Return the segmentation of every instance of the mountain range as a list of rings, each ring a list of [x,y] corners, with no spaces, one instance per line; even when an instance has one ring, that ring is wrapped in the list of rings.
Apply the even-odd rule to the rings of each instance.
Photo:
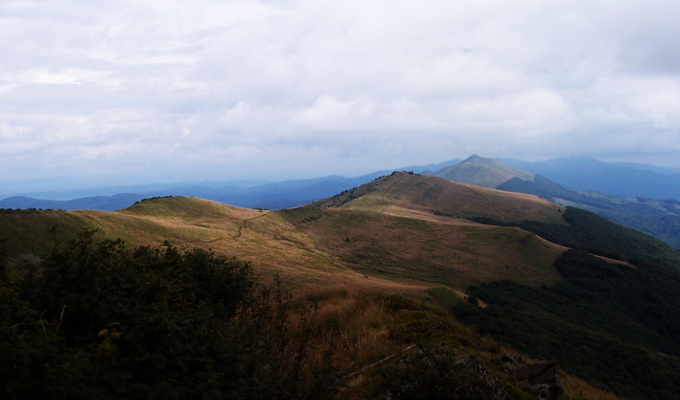
[[[271,182],[257,181],[194,182],[116,186],[87,189],[87,182],[80,180],[81,189],[57,190],[54,183],[36,182],[30,191],[9,181],[1,182],[5,198],[0,201],[0,208],[58,208],[67,210],[90,209],[111,211],[124,208],[141,198],[171,195],[192,196],[209,199],[243,207],[278,209],[294,207],[322,198],[367,182],[393,170],[383,170],[356,177],[327,176],[319,178]],[[560,185],[574,190],[594,192],[618,197],[639,198],[655,200],[680,199],[680,172],[643,164],[605,163],[589,157],[579,157],[530,162],[513,159],[496,159],[500,164],[495,165],[493,178],[471,170],[467,173],[475,175],[474,179],[466,178],[459,167],[456,176],[447,176],[451,180],[476,184],[486,187],[496,187],[513,177],[529,180],[537,173]],[[394,170],[409,170],[418,173],[441,170],[462,162],[454,159],[437,164],[401,167]],[[479,168],[471,160],[478,156],[473,156],[464,163],[465,167]],[[74,183],[67,179],[63,187],[73,187]],[[37,187],[52,188],[38,191]]]
[[[74,210],[84,209],[113,211],[125,208],[144,198],[167,196],[185,196],[202,198],[240,207],[275,209],[281,209],[299,206],[324,197],[331,196],[339,192],[362,184],[393,170],[378,171],[356,177],[329,176],[311,179],[290,180],[273,182],[253,181],[233,181],[189,182],[174,184],[155,184],[111,187],[62,191],[48,191],[18,192],[0,201],[0,208],[13,209],[25,209],[32,208]],[[444,163],[405,167],[400,169],[421,172],[425,170],[444,167],[461,160],[451,160]]]
[[[424,173],[460,182],[469,183],[502,190],[536,195],[565,206],[572,206],[591,211],[618,223],[641,231],[656,237],[680,249],[680,202],[672,199],[652,200],[641,196],[630,198],[567,188],[539,174],[529,173],[509,166],[502,160],[484,158],[474,155],[462,162],[434,171],[428,171]],[[600,165],[601,163],[585,160],[592,165]],[[612,169],[620,172],[619,167]],[[582,171],[591,170],[585,167]]]
[[[454,181],[503,190],[537,195],[565,206],[569,205],[594,212],[622,225],[642,231],[680,249],[680,202],[664,195],[680,195],[680,189],[676,194],[674,187],[680,187],[680,176],[669,170],[640,164],[619,164],[603,163],[591,158],[559,159],[532,163],[508,159],[489,159],[474,155],[465,160],[453,160],[438,164],[406,167],[402,169],[441,177]],[[99,195],[68,200],[48,200],[22,196],[15,196],[0,200],[0,208],[15,209],[57,209],[72,210],[87,209],[113,211],[125,208],[145,198],[168,196],[191,196],[248,208],[281,209],[296,207],[353,188],[392,171],[378,171],[373,173],[353,178],[331,176],[313,179],[276,182],[252,182],[244,181],[188,183],[177,185],[153,185],[99,189],[105,193],[115,193],[118,189],[131,191],[110,196]],[[543,173],[555,177],[561,182],[581,182],[575,187],[597,187],[597,191],[576,190],[548,178]],[[635,197],[626,197],[606,192],[632,193]],[[67,193],[43,193],[47,196],[63,196]],[[663,200],[652,200],[656,196],[662,196]]]
[[[501,159],[502,162],[512,167],[540,175],[571,189],[601,193],[621,197],[642,197],[657,200],[673,199],[680,200],[680,172],[644,164],[626,163],[605,163],[591,157],[572,157],[555,159],[537,162],[528,162],[511,159]]]
[[[498,190],[408,171],[384,174],[368,182],[294,209],[270,210],[242,208],[197,198],[161,197],[143,200],[120,211],[0,210],[0,250],[3,285],[15,296],[30,292],[42,275],[50,278],[44,284],[51,288],[104,272],[106,255],[125,260],[118,246],[131,246],[146,259],[163,256],[173,265],[176,256],[164,252],[171,246],[197,248],[227,257],[235,257],[253,266],[265,283],[273,276],[292,292],[291,308],[316,310],[315,328],[298,332],[322,332],[325,339],[309,349],[333,345],[339,350],[328,357],[347,378],[332,398],[384,397],[389,393],[415,383],[417,376],[433,376],[427,352],[444,348],[461,358],[477,360],[473,369],[500,381],[506,398],[531,398],[531,385],[503,370],[501,358],[509,345],[529,357],[555,358],[575,387],[564,386],[567,398],[623,398],[668,399],[679,397],[680,350],[676,339],[680,331],[680,251],[653,238],[578,208],[561,205],[535,195]],[[36,335],[72,320],[82,307],[67,290],[68,299],[52,299],[53,314],[36,313],[46,325],[34,324]],[[123,324],[118,328],[103,320],[84,350],[66,349],[67,354],[83,354],[70,362],[84,359],[87,350],[103,347],[102,337],[118,329],[131,340],[141,332]],[[393,382],[401,367],[424,361],[417,373],[404,372],[403,381],[390,389],[370,382]],[[499,161],[474,157],[459,167],[467,177],[475,167],[493,166]],[[124,278],[114,274],[91,286],[93,296]],[[359,359],[360,363],[342,357],[352,349],[364,349]],[[41,267],[38,260],[58,255],[56,267]],[[185,322],[181,319],[169,325],[170,332],[181,334]],[[91,237],[103,242],[99,250],[86,250]],[[66,261],[71,254],[84,262],[100,260],[89,266]],[[416,354],[399,353],[410,344],[422,347]],[[164,325],[162,315],[154,314],[154,329]],[[0,327],[11,336],[19,323]],[[189,275],[171,275],[174,283],[188,279]],[[164,287],[161,293],[178,294],[172,286]],[[121,361],[128,350],[123,346],[118,349]],[[508,176],[508,168],[500,168],[498,176]],[[298,316],[296,321],[312,321],[310,316]],[[144,279],[158,279],[161,270]],[[425,383],[422,390],[440,381]],[[387,358],[383,365],[370,366]],[[58,340],[44,345],[58,346]]]

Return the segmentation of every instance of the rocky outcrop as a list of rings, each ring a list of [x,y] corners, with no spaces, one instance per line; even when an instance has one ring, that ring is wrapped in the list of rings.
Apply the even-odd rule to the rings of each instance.
[[[496,400],[505,400],[507,395],[503,382],[495,376],[491,374],[473,357],[467,355],[463,355],[455,358],[454,364],[459,367],[463,368],[478,377],[482,381],[486,393],[491,394],[491,399]]]
[[[536,400],[555,400],[560,399],[563,389],[560,378],[558,366],[556,360],[541,361],[533,364],[528,364],[524,363],[520,356],[516,354],[507,353],[502,356],[503,366],[510,373],[519,381],[527,382],[529,384],[536,395]]]

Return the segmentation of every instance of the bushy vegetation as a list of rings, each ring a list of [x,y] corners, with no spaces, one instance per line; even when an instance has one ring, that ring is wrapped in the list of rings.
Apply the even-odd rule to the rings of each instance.
[[[460,399],[473,400],[480,400],[504,398],[505,389],[501,381],[490,376],[473,360],[462,357],[446,348],[430,350],[426,349],[414,356],[404,358],[401,363],[390,368],[382,368],[383,381],[391,399],[400,400],[427,400],[431,399],[450,400]]]
[[[181,250],[167,243],[159,247],[127,248],[121,240],[93,241],[93,231],[86,231],[67,246],[58,246],[45,258],[0,259],[0,377],[0,398],[7,399],[185,399],[255,399],[384,398],[389,394],[396,398],[422,398],[423,391],[448,393],[448,398],[501,398],[505,383],[486,374],[479,360],[463,365],[454,362],[458,356],[468,357],[479,338],[453,320],[446,311],[432,303],[358,287],[337,286],[299,291],[294,296],[285,292],[278,283],[267,287],[259,283],[249,264],[199,249]],[[388,357],[390,363],[375,363]],[[451,390],[452,385],[468,385]]]
[[[257,287],[249,264],[198,249],[183,251],[169,245],[155,249],[147,246],[128,251],[121,241],[106,241],[94,245],[90,231],[65,249],[55,251],[42,262],[13,266],[2,271],[0,294],[0,350],[3,355],[0,370],[3,380],[0,397],[8,399],[33,398],[159,398],[319,398],[327,396],[335,381],[332,362],[318,363],[307,355],[313,328],[301,321],[295,334],[288,333],[287,301],[280,291]]]
[[[680,275],[673,270],[648,263],[641,263],[634,267],[618,264],[610,264],[583,251],[570,249],[554,263],[564,280],[551,287],[536,288],[505,281],[470,288],[469,295],[486,302],[485,310],[472,304],[460,304],[453,309],[459,318],[474,325],[483,333],[491,334],[530,354],[540,357],[555,357],[567,371],[596,382],[626,397],[646,399],[680,399],[680,390],[676,384],[680,376],[680,343],[676,340],[680,334]]]

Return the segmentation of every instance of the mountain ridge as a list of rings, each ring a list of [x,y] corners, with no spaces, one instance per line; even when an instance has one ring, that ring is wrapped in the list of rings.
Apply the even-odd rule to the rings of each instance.
[[[112,200],[104,207],[92,199],[99,196],[105,197],[123,193],[133,193],[144,198],[170,195],[199,197],[236,205],[241,207],[279,209],[294,207],[358,186],[394,170],[384,170],[350,178],[336,176],[308,179],[267,182],[260,181],[192,182],[169,184],[132,185],[65,192],[45,192],[18,190],[3,192],[10,196],[24,196],[32,200],[7,197],[0,201],[0,208],[23,209],[27,208],[102,209],[109,211],[124,208],[134,202],[116,202]],[[506,177],[519,177],[524,180],[532,180],[527,175],[539,173],[564,186],[582,190],[580,183],[587,182],[592,176],[593,165],[599,165],[600,174],[617,170],[615,178],[604,176],[595,181],[590,189],[596,192],[623,195],[627,197],[653,199],[680,198],[680,189],[674,192],[668,188],[680,187],[680,173],[662,168],[638,164],[604,163],[591,158],[556,159],[540,162],[531,162],[500,158],[494,160],[506,164],[503,168],[516,170]],[[399,168],[395,170],[410,170],[417,173],[430,174],[459,164],[465,160],[451,160],[440,163]],[[552,165],[552,171],[560,166],[573,176],[567,182],[544,170]],[[608,190],[615,184],[620,186],[631,180],[630,176],[634,178],[635,185],[627,184],[625,191]],[[501,183],[498,178],[492,183],[481,181],[475,183],[482,186],[495,187]],[[568,169],[578,169],[579,162],[584,165],[591,165],[590,170],[582,168],[580,172],[569,172]],[[69,200],[65,203],[53,203],[48,200]],[[517,173],[517,169],[526,171],[522,177]],[[469,180],[454,177],[453,180],[473,182]]]
[[[392,207],[413,208],[458,218],[498,218],[509,221],[520,222],[524,220],[541,218],[543,222],[558,223],[561,219],[558,206],[537,197],[510,193],[469,184],[453,182],[444,178],[419,175],[402,171],[381,177],[367,184],[344,192],[330,198],[307,204],[308,207],[316,208],[339,207],[353,209],[370,209],[383,203]]]
[[[504,162],[513,167],[525,170],[536,174],[540,174],[564,186],[578,190],[597,192],[616,196],[631,197],[641,197],[658,200],[664,200],[669,198],[680,200],[680,173],[663,168],[627,163],[605,163],[591,157],[571,157],[535,162],[527,162],[511,159],[500,159]]]
[[[441,170],[427,173],[434,175],[446,175],[450,170],[449,178],[468,183],[474,182],[505,191],[533,194],[550,200],[563,206],[572,206],[589,210],[616,222],[654,236],[680,249],[680,203],[670,199],[662,201],[646,199],[641,197],[627,198],[586,191],[580,191],[564,187],[538,173],[529,178],[526,173],[506,166],[499,160],[487,159],[476,156],[460,163]],[[583,162],[588,164],[601,165],[599,161],[587,157]],[[505,178],[510,178],[500,184],[496,184]],[[465,173],[455,174],[457,170]],[[512,175],[506,172],[512,170]]]
[[[676,393],[673,383],[679,378],[673,359],[677,346],[665,348],[677,324],[655,325],[660,317],[653,309],[660,306],[654,288],[661,288],[670,314],[680,299],[680,252],[646,235],[628,230],[586,211],[560,206],[538,196],[489,189],[409,172],[395,172],[306,206],[282,210],[261,210],[241,208],[202,199],[183,197],[162,197],[145,200],[121,211],[0,210],[0,253],[10,266],[21,266],[27,252],[41,256],[82,241],[83,228],[95,233],[111,247],[116,237],[153,255],[153,248],[174,246],[200,248],[221,256],[236,257],[250,264],[268,280],[275,274],[304,295],[303,287],[327,287],[337,284],[403,293],[409,292],[424,305],[411,307],[403,297],[382,297],[382,307],[410,317],[394,329],[386,330],[379,323],[368,330],[383,339],[398,334],[413,342],[436,334],[436,343],[451,343],[457,350],[470,340],[433,324],[434,316],[447,310],[429,311],[424,304],[436,304],[434,293],[440,293],[457,317],[498,338],[511,338],[514,345],[523,346],[515,325],[495,312],[520,314],[543,348],[529,348],[528,354],[559,354],[568,371],[598,371],[584,377],[619,393],[634,393],[642,398],[661,398],[658,393]],[[610,282],[614,291],[632,284],[640,294],[630,307],[614,308],[621,321],[634,327],[644,326],[632,338],[611,334],[617,331],[606,316],[610,305],[589,300],[603,298],[592,290]],[[608,370],[607,364],[630,366],[633,360],[649,371],[663,371],[669,385],[650,385],[646,374],[617,377],[618,370]],[[578,289],[576,300],[585,311],[601,316],[584,330],[570,313],[570,288]],[[561,342],[554,332],[568,332],[588,349],[560,353]],[[323,322],[342,330],[346,309],[336,308],[318,316]],[[525,319],[546,297],[551,300],[546,309],[536,313],[537,320]],[[501,290],[509,286],[510,281],[518,293],[529,293],[519,301]],[[657,257],[660,266],[651,265],[646,255],[663,253],[668,257]],[[645,329],[651,329],[656,342],[645,342]],[[590,255],[600,253],[626,262],[595,258]],[[412,336],[418,325],[427,333],[421,337]],[[332,301],[349,297],[348,291],[340,292]],[[578,266],[579,260],[586,260],[584,266],[595,265],[592,270]],[[569,255],[567,269],[557,269]],[[571,251],[566,245],[588,249]],[[646,279],[635,279],[641,273]],[[68,319],[74,307],[69,306]],[[628,311],[639,310],[639,316]]]
[[[123,209],[144,198],[168,196],[182,196],[197,197],[242,207],[254,208],[281,209],[296,207],[365,183],[379,176],[392,172],[394,170],[382,170],[355,177],[346,177],[335,175],[317,178],[270,182],[252,181],[202,182],[192,182],[173,184],[158,184],[125,186],[61,193],[43,193],[47,198],[29,197],[27,193],[0,200],[0,208],[17,209],[35,208],[72,210],[85,209],[112,211]],[[399,169],[420,172],[427,169],[440,168],[460,160],[451,160],[440,163],[405,167]],[[122,197],[118,190],[132,193],[127,200]],[[74,195],[88,195],[67,200],[62,199],[69,194]],[[105,195],[113,192],[113,195]]]

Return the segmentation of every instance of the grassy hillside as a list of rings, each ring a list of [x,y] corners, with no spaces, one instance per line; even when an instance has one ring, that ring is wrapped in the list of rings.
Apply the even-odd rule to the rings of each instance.
[[[396,172],[388,176],[382,177],[362,186],[344,192],[331,198],[318,201],[307,205],[314,208],[340,207],[344,209],[359,209],[393,214],[414,215],[418,212],[426,212],[459,219],[488,218],[511,222],[520,222],[526,220],[533,220],[548,223],[561,223],[562,219],[559,206],[534,196],[489,189],[468,184],[454,183],[443,178],[417,175],[404,172]]]
[[[566,207],[564,214],[564,220],[568,224],[548,224],[531,221],[526,221],[517,225],[540,236],[552,242],[568,247],[584,248],[595,254],[613,258],[618,260],[635,262],[648,260],[673,270],[680,270],[680,251],[650,236],[630,228],[623,227],[595,214],[585,210],[571,207]],[[505,226],[516,226],[514,225],[495,220],[482,218],[477,221],[494,225]]]
[[[84,214],[57,210],[0,210],[0,252],[7,256],[12,257],[22,254],[32,254],[45,255],[57,244],[76,239],[78,234],[84,230],[96,227],[96,223],[86,218]]]
[[[128,248],[119,240],[95,243],[91,234],[84,234],[74,243],[54,251],[38,264],[4,265],[0,273],[0,370],[6,382],[0,387],[1,398],[96,398],[117,399],[194,397],[198,392],[204,398],[359,399],[371,398],[528,399],[533,397],[531,385],[505,370],[500,360],[506,349],[460,324],[441,306],[452,303],[449,289],[384,288],[371,282],[321,285],[285,292],[278,286],[257,286],[250,264],[197,249],[181,250],[172,246]],[[575,378],[564,375],[567,397],[616,399]]]
[[[497,188],[504,190],[521,193],[530,193],[543,197],[560,204],[581,208],[595,213],[627,227],[633,228],[653,236],[675,247],[680,249],[680,202],[670,199],[661,201],[642,198],[628,198],[611,196],[590,192],[584,192],[568,189],[537,174],[535,181],[512,179],[502,184]]]
[[[676,338],[680,331],[680,275],[668,269],[642,263],[634,267],[611,264],[581,251],[570,250],[557,260],[556,265],[564,280],[553,286],[536,288],[505,281],[471,288],[469,293],[484,302],[486,309],[460,302],[455,308],[456,315],[462,320],[473,324],[482,332],[500,338],[522,350],[540,357],[556,357],[564,368],[628,398],[643,399],[674,399],[680,396],[677,381],[680,368],[680,347]]]
[[[574,190],[556,183],[544,177],[513,168],[498,160],[473,156],[459,163],[428,174],[445,178],[453,181],[518,193],[524,193],[536,195],[566,207],[571,206],[588,210],[620,224],[651,235],[675,247],[680,249],[680,203],[673,199],[653,200],[638,196],[629,198],[598,193]],[[637,176],[634,170],[620,170],[615,180],[624,181],[630,176]],[[584,158],[585,163],[590,162]]]
[[[544,241],[521,229],[478,224],[460,217],[489,216],[515,221],[534,218],[559,223],[558,207],[540,199],[457,184],[438,178],[396,173],[343,194],[348,196],[365,191],[369,194],[345,205],[339,210],[332,208],[301,208],[279,211],[243,209],[193,198],[157,198],[140,202],[127,209],[116,212],[81,211],[73,212],[39,211],[2,214],[5,230],[0,231],[0,238],[8,237],[6,252],[10,255],[25,253],[47,254],[54,244],[54,239],[63,244],[76,237],[83,228],[97,229],[101,237],[120,238],[133,245],[157,245],[166,240],[177,245],[198,247],[232,255],[254,263],[263,271],[292,276],[309,282],[330,280],[363,279],[365,275],[391,286],[395,281],[405,285],[446,284],[465,289],[469,284],[502,279],[511,279],[534,285],[554,282],[558,277],[551,265],[564,248]],[[24,239],[39,231],[40,241]],[[54,225],[59,233],[55,238],[48,235]],[[17,222],[20,214],[24,217],[22,223]]]
[[[323,334],[309,349],[352,344],[332,356],[340,373],[351,373],[414,343],[448,343],[448,349],[484,358],[485,369],[498,368],[499,344],[491,344],[455,322],[445,309],[466,310],[459,316],[485,332],[505,338],[530,354],[550,358],[550,351],[524,346],[513,334],[528,329],[536,334],[535,343],[561,343],[550,338],[563,327],[579,341],[607,344],[599,350],[617,354],[629,354],[630,346],[644,346],[661,354],[644,365],[661,368],[673,377],[673,368],[653,362],[676,355],[665,347],[677,326],[653,324],[650,331],[622,328],[643,342],[630,342],[602,324],[612,318],[593,319],[585,331],[571,328],[582,323],[565,314],[574,306],[541,312],[525,305],[527,298],[484,294],[485,288],[509,287],[523,288],[516,293],[537,293],[550,297],[558,305],[569,304],[569,291],[558,292],[568,300],[550,295],[555,288],[578,288],[577,304],[601,316],[610,315],[630,327],[643,321],[621,317],[619,309],[601,308],[600,295],[581,290],[583,281],[572,281],[583,274],[568,274],[561,263],[569,246],[587,247],[593,253],[619,257],[633,264],[602,260],[598,268],[605,271],[644,271],[650,279],[625,279],[626,284],[640,284],[641,293],[655,292],[652,283],[678,275],[671,268],[677,255],[650,238],[637,236],[590,213],[564,208],[535,196],[505,192],[456,183],[440,178],[399,172],[304,207],[278,211],[244,209],[193,198],[154,198],[117,212],[9,211],[0,212],[0,255],[10,261],[1,275],[11,286],[23,279],[42,279],[40,271],[21,272],[26,262],[16,257],[27,252],[49,260],[55,247],[67,255],[84,228],[95,230],[96,240],[121,238],[129,246],[146,245],[150,255],[166,241],[180,248],[206,250],[249,263],[265,284],[276,274],[297,302],[285,303],[297,311],[289,315],[291,328],[313,316]],[[348,387],[345,398],[385,397],[385,389],[370,385],[382,373],[397,381],[407,378],[393,367],[410,361],[422,367],[423,357],[398,356],[404,362],[381,372],[362,372]],[[572,353],[566,368],[613,391],[623,388],[620,379],[588,373],[588,358]],[[490,329],[503,306],[522,316],[521,329],[512,324]],[[470,303],[489,307],[488,316],[482,308],[465,309],[465,290],[483,301]],[[352,365],[350,353],[358,349],[377,349]],[[653,399],[654,390],[639,382],[635,384],[635,392]],[[642,304],[635,315],[654,315],[650,303]],[[553,314],[562,322],[548,329],[533,329],[550,322]],[[526,394],[505,376],[506,389]],[[640,293],[623,284],[620,295]],[[647,267],[650,257],[665,267]],[[579,382],[584,393],[595,393]],[[479,346],[486,349],[482,355],[474,352]],[[609,282],[606,273],[596,281]],[[51,323],[58,324],[57,309]],[[327,356],[317,352],[317,362]],[[653,347],[644,338],[655,338]],[[583,262],[587,272],[591,261]]]
[[[314,246],[330,256],[340,268],[350,268],[371,277],[443,284],[464,288],[475,282],[486,282],[498,279],[511,279],[534,285],[553,283],[558,277],[551,264],[565,249],[545,241],[519,228],[496,227],[455,220],[450,217],[428,215],[420,218],[416,218],[351,209],[347,210],[319,210],[297,209],[283,213],[288,220],[304,229],[316,242]]]

